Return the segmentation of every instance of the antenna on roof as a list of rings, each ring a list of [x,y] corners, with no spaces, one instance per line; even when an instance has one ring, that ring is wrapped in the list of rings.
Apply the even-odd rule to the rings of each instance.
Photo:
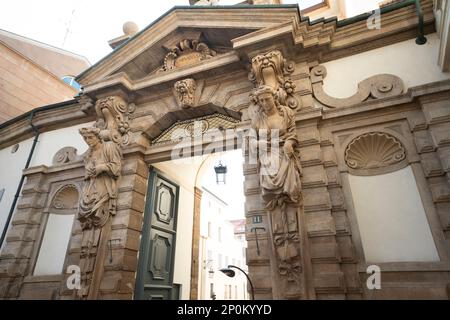
[[[64,38],[62,44],[62,48],[64,48],[65,43],[69,34],[70,32],[71,34],[71,26],[74,15],[76,9],[73,9],[71,15],[71,16],[68,23],[67,22],[67,26]]]

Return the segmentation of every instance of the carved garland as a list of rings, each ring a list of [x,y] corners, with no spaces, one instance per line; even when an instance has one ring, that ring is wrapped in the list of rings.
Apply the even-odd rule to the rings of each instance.
[[[350,142],[345,151],[345,156],[344,158],[348,166],[353,169],[372,169],[386,167],[398,163],[406,158],[406,151],[402,144],[394,137],[388,134],[379,132],[373,132],[358,136]]]

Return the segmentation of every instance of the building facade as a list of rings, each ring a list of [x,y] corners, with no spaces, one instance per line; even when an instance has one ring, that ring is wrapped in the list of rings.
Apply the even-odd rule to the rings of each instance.
[[[75,100],[43,108],[0,126],[0,170],[4,192],[0,204],[2,224],[7,230],[0,257],[0,296],[5,299],[30,298],[63,299],[199,299],[201,189],[198,180],[211,151],[240,148],[247,159],[243,166],[246,219],[246,261],[257,299],[449,299],[450,269],[449,233],[450,229],[450,84],[448,38],[448,1],[401,1],[381,8],[377,28],[367,27],[374,12],[344,20],[303,18],[296,5],[232,6],[195,6],[175,8],[116,48],[113,52],[77,77],[84,90]],[[47,262],[52,251],[59,268],[50,269]],[[267,149],[273,133],[278,135],[275,149]],[[274,159],[280,162],[273,168],[265,168]],[[14,205],[15,190],[20,191],[19,201]],[[380,275],[381,287],[371,279]],[[196,161],[184,163],[182,157]]]
[[[89,67],[90,63],[82,56],[29,39],[0,29],[0,88],[0,124],[35,108],[50,104],[71,100],[78,94],[79,88],[74,81],[75,76]]]
[[[235,239],[235,227],[227,218],[229,214],[228,204],[206,188],[202,188],[201,224],[200,235],[201,239],[200,246],[200,269],[201,279],[199,283],[199,293],[198,298],[202,300],[245,300],[249,298],[247,291],[247,280],[245,275],[237,269],[232,269],[236,272],[234,277],[228,277],[219,270],[225,268],[231,265],[241,268],[244,272],[247,272],[245,249],[246,249],[245,239]]]

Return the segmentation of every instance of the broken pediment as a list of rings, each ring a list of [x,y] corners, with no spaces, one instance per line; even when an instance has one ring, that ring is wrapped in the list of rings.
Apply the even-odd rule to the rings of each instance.
[[[202,32],[190,29],[180,28],[171,33],[151,47],[141,53],[133,59],[111,74],[112,75],[122,72],[126,74],[132,80],[137,80],[142,79],[151,75],[163,73],[200,64],[205,61],[232,51],[230,38],[241,35],[243,31],[233,32],[228,32],[225,37],[216,37],[215,33],[207,31]]]

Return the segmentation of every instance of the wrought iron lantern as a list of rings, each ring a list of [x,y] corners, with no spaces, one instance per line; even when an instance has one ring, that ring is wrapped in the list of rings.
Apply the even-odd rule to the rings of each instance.
[[[216,183],[219,184],[225,184],[226,182],[227,166],[222,164],[222,163],[220,160],[219,163],[216,167],[215,165],[214,169],[216,174]]]

